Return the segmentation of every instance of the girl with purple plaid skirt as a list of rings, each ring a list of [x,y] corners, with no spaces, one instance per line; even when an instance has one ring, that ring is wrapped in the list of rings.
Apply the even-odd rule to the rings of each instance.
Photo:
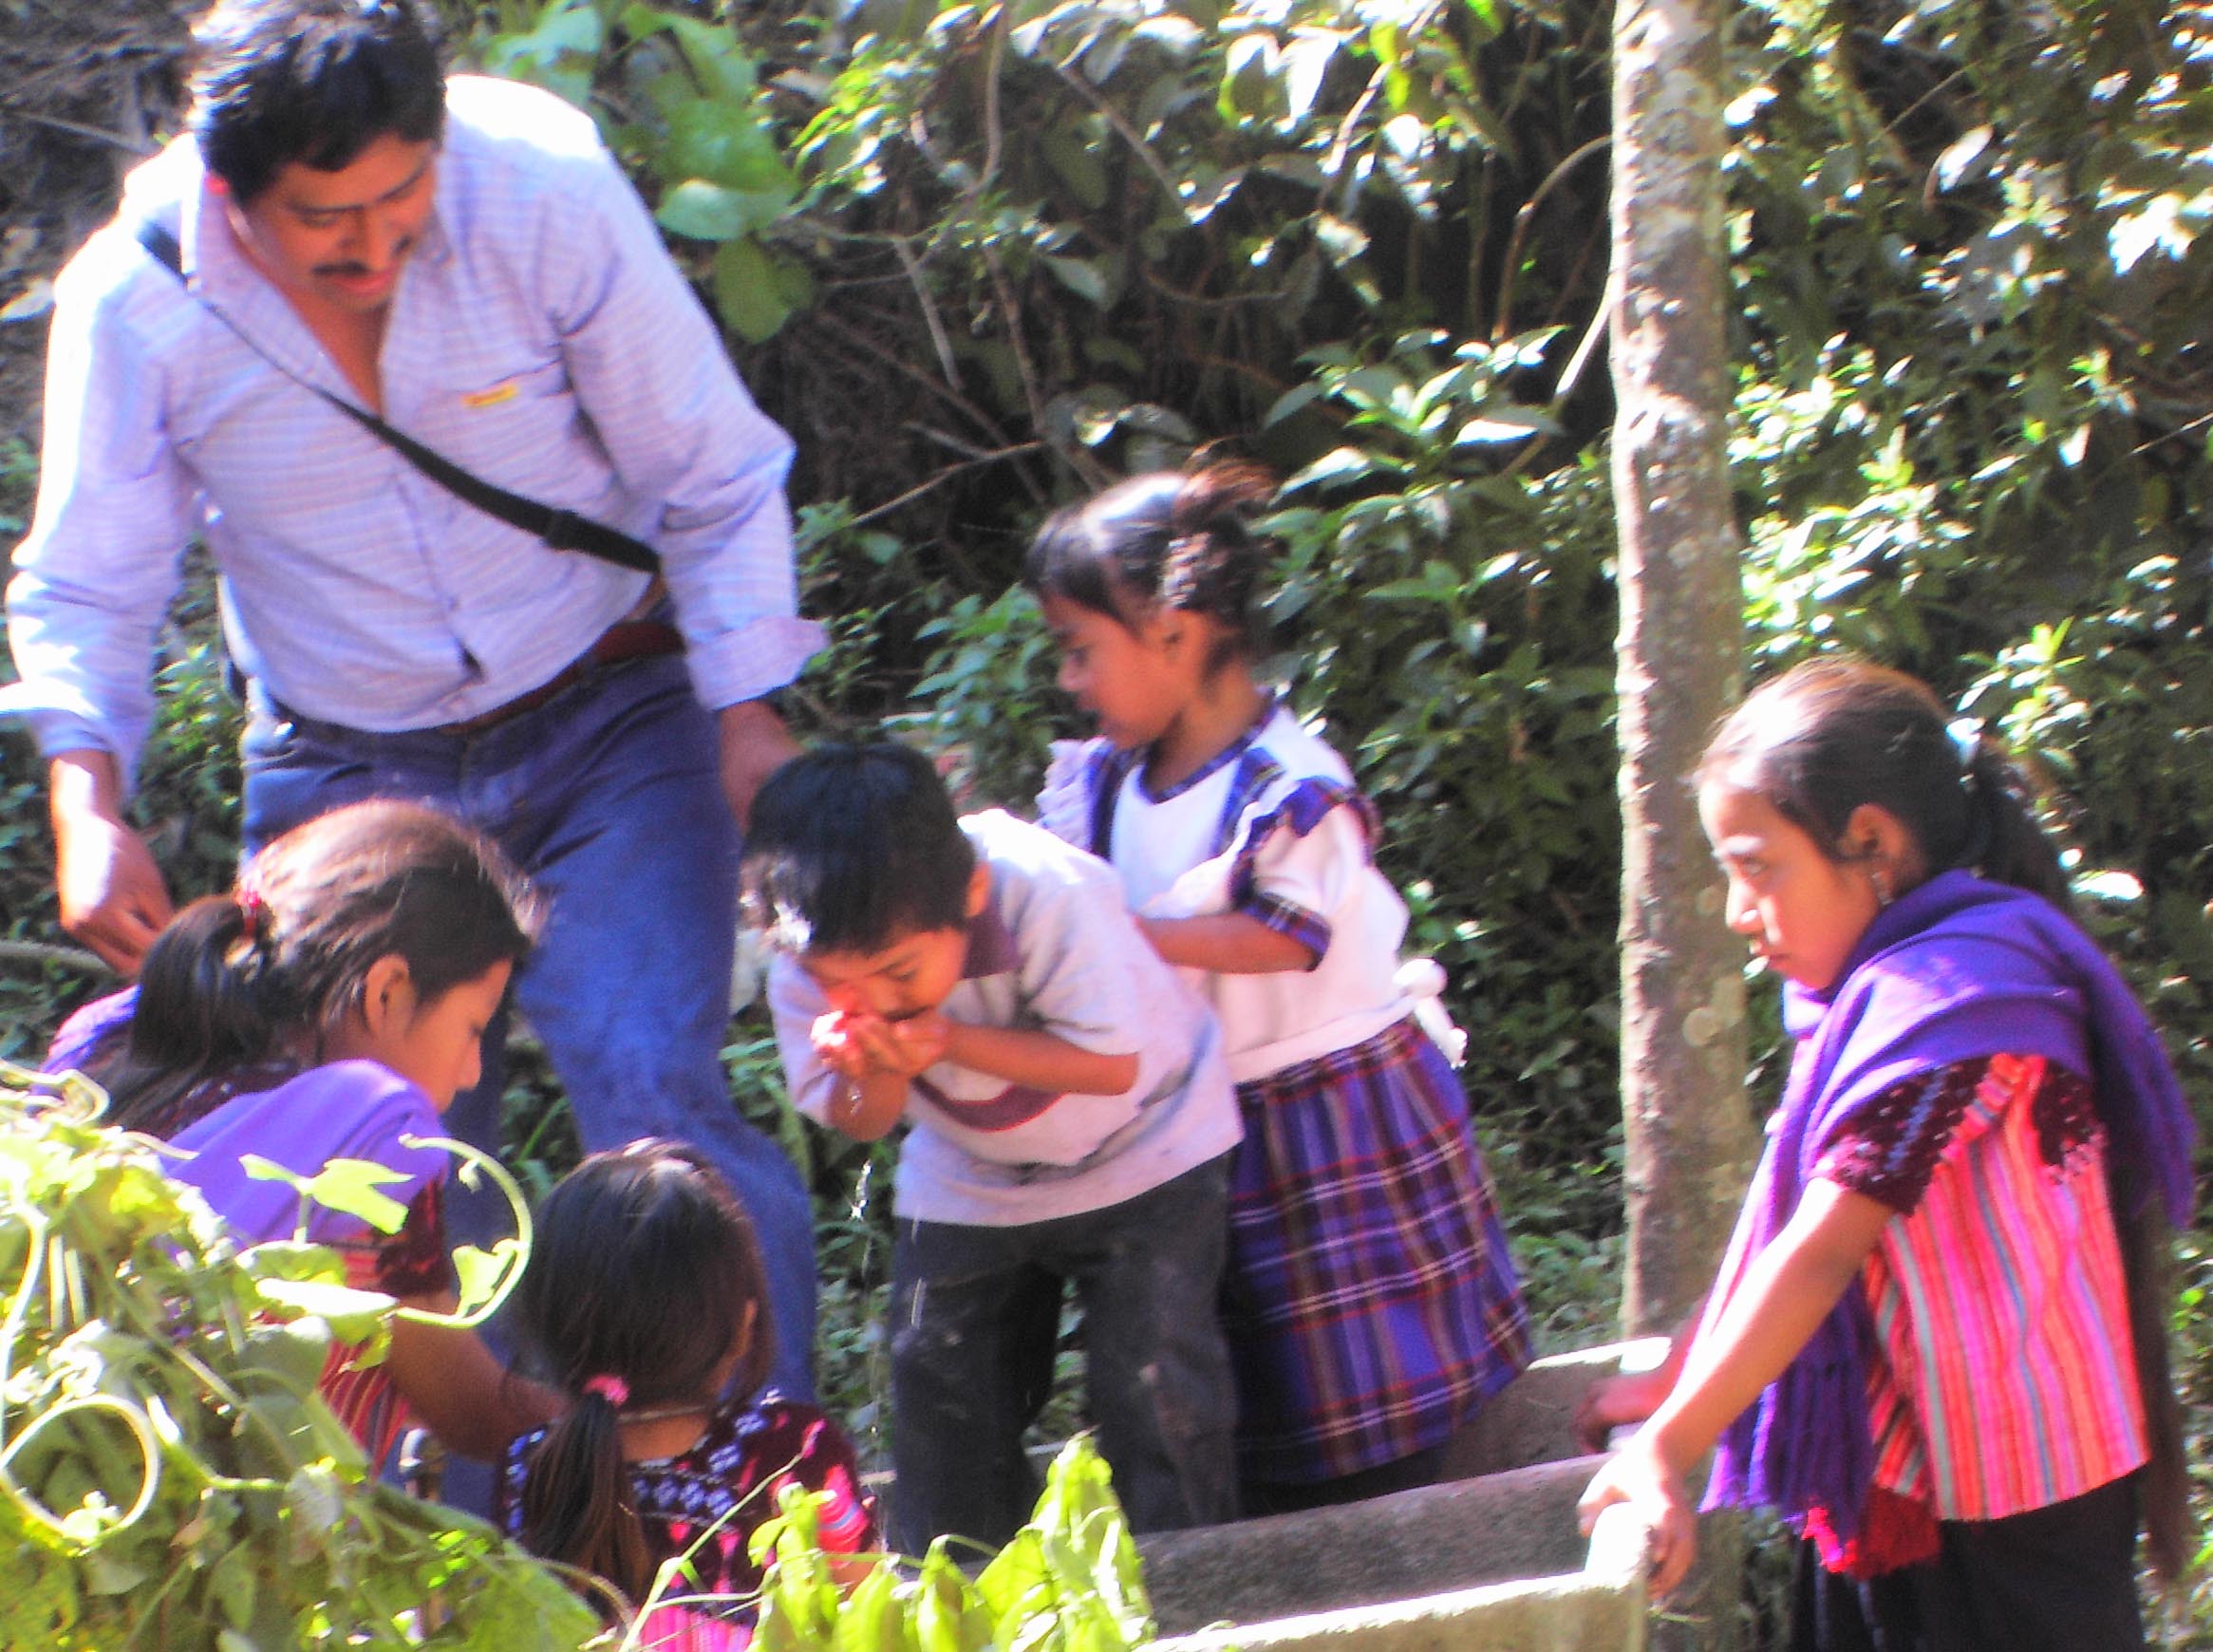
[[[1248,1514],[1321,1506],[1431,1482],[1452,1437],[1528,1360],[1528,1318],[1460,1086],[1397,978],[1407,910],[1371,858],[1378,819],[1342,761],[1254,676],[1265,640],[1253,594],[1273,545],[1250,532],[1247,516],[1270,491],[1257,471],[1219,466],[1136,477],[1045,522],[1023,573],[1063,654],[1060,682],[1099,723],[1099,738],[1060,749],[1039,801],[1043,825],[1114,864],[1156,951],[1191,972],[1221,1018],[1247,1133],[1232,1160],[1224,1323],[1238,1379],[1240,1490]]]

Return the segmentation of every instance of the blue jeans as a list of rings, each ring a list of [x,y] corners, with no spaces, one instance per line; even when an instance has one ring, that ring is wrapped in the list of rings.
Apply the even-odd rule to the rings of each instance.
[[[366,733],[295,716],[253,687],[244,742],[243,833],[247,853],[327,810],[374,796],[424,801],[467,821],[497,841],[549,900],[545,931],[516,983],[516,1002],[544,1042],[570,1098],[585,1150],[601,1151],[648,1134],[685,1140],[708,1153],[751,1214],[766,1265],[777,1349],[771,1380],[792,1398],[811,1400],[816,1292],[811,1204],[789,1156],[736,1111],[720,1059],[728,1025],[740,838],[722,786],[715,720],[697,702],[679,656],[601,666],[542,706],[477,734]],[[445,1116],[454,1136],[497,1154],[501,1026],[488,1038],[484,1079]],[[458,1237],[482,1240],[504,1210],[496,1198],[471,1200],[456,1187],[448,1216]]]
[[[1083,1309],[1087,1410],[1135,1533],[1226,1522],[1237,1514],[1233,1435],[1236,1397],[1215,1307],[1227,1248],[1227,1158],[1216,1158],[1117,1206],[1027,1225],[992,1227],[898,1220],[893,1248],[891,1363],[893,1418],[891,1535],[894,1549],[920,1555],[938,1533],[951,1532],[997,1549],[1029,1519],[1039,1488],[1022,1439],[1050,1396],[1062,1294],[1072,1283]]]

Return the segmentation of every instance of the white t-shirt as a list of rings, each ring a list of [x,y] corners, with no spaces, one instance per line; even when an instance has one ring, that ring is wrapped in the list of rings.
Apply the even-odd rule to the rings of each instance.
[[[1242,910],[1310,944],[1318,959],[1309,970],[1238,975],[1179,970],[1209,997],[1222,1022],[1232,1079],[1241,1082],[1364,1042],[1415,1010],[1395,980],[1407,917],[1405,904],[1372,861],[1373,817],[1341,758],[1278,704],[1247,738],[1164,798],[1150,795],[1142,779],[1142,753],[1120,753],[1100,740],[1060,745],[1040,798],[1041,820],[1060,837],[1110,859],[1135,910],[1149,917],[1171,918]]]
[[[1114,870],[1033,825],[990,810],[961,822],[991,881],[986,909],[970,926],[967,967],[942,1007],[948,1019],[972,1024],[1044,1030],[1094,1053],[1138,1056],[1137,1079],[1122,1096],[1046,1094],[942,1061],[918,1076],[909,1094],[893,1208],[904,1218],[984,1226],[1015,1226],[1107,1208],[1135,1197],[1228,1151],[1242,1135],[1217,1026],[1205,1002],[1153,952],[1129,912]],[[814,1050],[810,1028],[829,1004],[796,961],[780,956],[770,966],[770,1003],[793,1103],[824,1124],[836,1081]]]

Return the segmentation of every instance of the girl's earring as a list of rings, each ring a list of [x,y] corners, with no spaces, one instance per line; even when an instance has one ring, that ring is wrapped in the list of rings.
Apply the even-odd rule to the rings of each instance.
[[[1885,868],[1878,865],[1870,868],[1870,880],[1879,910],[1885,909],[1892,903],[1893,895],[1890,875]]]

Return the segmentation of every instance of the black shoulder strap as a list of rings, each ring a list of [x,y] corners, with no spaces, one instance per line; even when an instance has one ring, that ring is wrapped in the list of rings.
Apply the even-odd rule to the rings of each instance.
[[[272,364],[401,454],[421,473],[482,512],[535,536],[553,549],[579,552],[647,574],[660,573],[661,558],[650,547],[599,522],[505,490],[457,465],[366,410],[295,376],[272,360]],[[183,280],[180,244],[164,226],[145,219],[137,228],[136,238],[148,254],[178,279]],[[211,306],[210,310],[237,331],[236,326]],[[249,347],[270,359],[250,338]]]

